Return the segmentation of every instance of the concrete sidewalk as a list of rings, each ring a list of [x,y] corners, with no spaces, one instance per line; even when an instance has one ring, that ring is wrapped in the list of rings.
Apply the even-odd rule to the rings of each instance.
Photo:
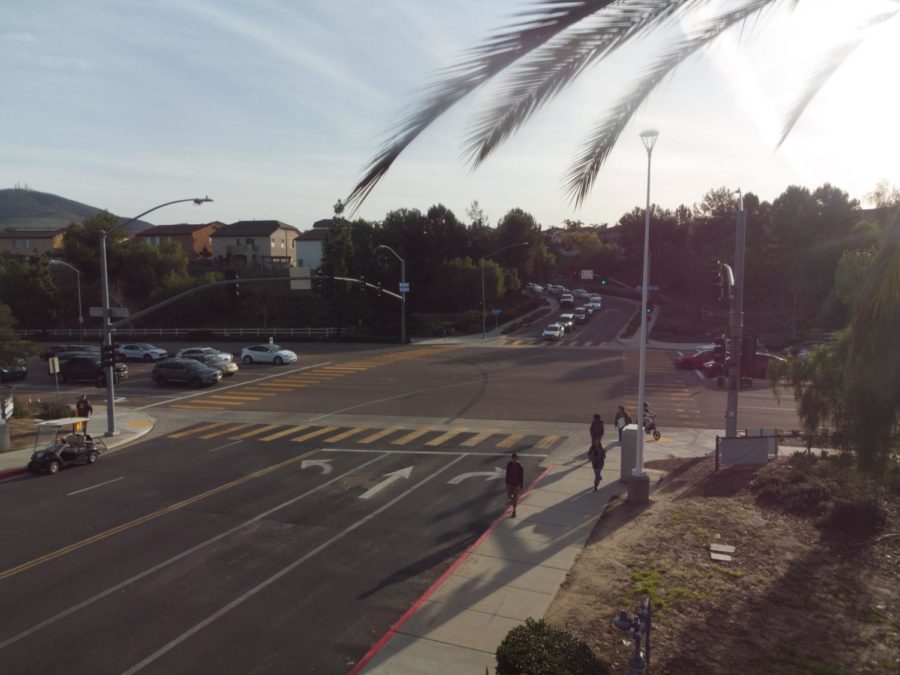
[[[525,478],[530,487],[518,506],[518,517],[513,519],[509,508],[391,628],[350,673],[406,674],[431,673],[478,675],[496,668],[495,650],[507,633],[530,617],[543,617],[587,540],[610,497],[627,493],[627,484],[619,481],[621,464],[618,441],[607,444],[608,452],[600,490],[593,493],[593,471],[586,459],[586,443],[579,437],[571,439],[542,463],[543,474]],[[656,443],[645,436],[644,461],[674,457],[704,456],[714,451],[716,430],[685,429],[669,431]],[[649,471],[653,485],[663,474]]]
[[[118,434],[112,437],[103,436],[107,429],[107,418],[105,406],[97,405],[95,413],[88,424],[88,431],[91,435],[102,438],[106,444],[109,452],[113,452],[147,434],[153,429],[156,420],[145,413],[133,411],[125,408],[116,407],[116,426]],[[0,480],[21,474],[26,472],[26,467],[34,450],[34,438],[31,438],[31,445],[27,448],[0,453]]]

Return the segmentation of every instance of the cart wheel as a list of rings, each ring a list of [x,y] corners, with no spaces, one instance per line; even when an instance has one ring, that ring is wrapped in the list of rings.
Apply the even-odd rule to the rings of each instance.
[[[660,432],[658,430],[654,430],[653,432],[653,436],[654,440],[659,440],[661,436]]]
[[[53,475],[55,474],[60,470],[60,463],[54,460],[49,463],[47,468],[48,474]]]
[[[96,462],[98,458],[98,453],[95,451],[91,451],[88,456],[88,464],[92,464]]]

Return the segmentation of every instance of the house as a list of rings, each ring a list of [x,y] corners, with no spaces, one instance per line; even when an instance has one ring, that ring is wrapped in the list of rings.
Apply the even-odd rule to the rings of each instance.
[[[296,264],[295,245],[294,239],[300,234],[295,227],[276,220],[260,220],[258,221],[240,221],[221,227],[211,235],[213,259],[216,263],[236,267],[253,267],[292,266]]]
[[[324,253],[323,248],[333,223],[331,218],[314,222],[313,229],[303,232],[296,238],[296,253],[298,266],[314,269],[321,267]]]
[[[27,256],[47,254],[62,250],[65,228],[48,230],[30,229],[11,229],[0,232],[0,253]]]
[[[188,259],[194,259],[199,257],[206,258],[212,256],[212,244],[211,235],[226,224],[216,221],[205,224],[182,224],[155,226],[137,233],[135,237],[140,241],[144,241],[157,246],[166,241],[171,241],[180,245]]]

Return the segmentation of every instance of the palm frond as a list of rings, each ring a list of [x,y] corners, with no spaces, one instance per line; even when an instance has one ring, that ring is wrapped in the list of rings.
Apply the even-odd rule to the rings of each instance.
[[[792,107],[783,127],[782,132],[776,147],[780,147],[810,103],[830,78],[862,43],[865,35],[861,32],[852,39],[846,41],[837,47],[829,51],[824,62],[816,73],[808,80],[807,85]],[[898,12],[894,11],[877,15],[862,29],[864,31],[893,18]]]
[[[431,124],[460,100],[515,62],[582,20],[604,9],[619,0],[541,0],[532,8],[517,15],[521,19],[514,24],[489,37],[480,45],[472,49],[461,62],[442,71],[440,81],[430,87],[424,99],[415,110],[397,125],[397,130],[384,144],[367,166],[363,177],[355,186],[346,201],[352,212],[356,210],[406,147]]]
[[[602,12],[584,22],[584,26],[569,31],[559,39],[546,44],[518,66],[507,85],[501,91],[502,99],[481,117],[466,143],[465,153],[476,168],[504,141],[525,124],[532,115],[575,79],[590,65],[604,58],[617,48],[654,28],[680,10],[709,0],[630,0],[612,5]]]
[[[708,45],[725,30],[759,13],[780,0],[748,0],[745,4],[733,10],[717,16],[692,35],[682,40],[676,47],[652,64],[648,71],[604,118],[594,130],[567,175],[565,187],[575,207],[580,206],[589,193],[598,172],[625,127],[637,109],[662,80],[689,57],[700,49]]]

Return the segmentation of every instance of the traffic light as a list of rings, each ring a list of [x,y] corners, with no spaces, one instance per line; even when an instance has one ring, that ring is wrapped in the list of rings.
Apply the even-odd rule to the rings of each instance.
[[[600,287],[604,287],[608,285],[608,278],[606,277],[600,277],[599,281]]]
[[[724,276],[721,261],[716,260],[712,267],[712,272],[711,279],[713,287],[719,292],[719,299],[722,300],[722,291],[724,283]]]
[[[579,278],[579,272],[577,268],[574,267],[570,269],[570,273],[571,279],[576,282]]]
[[[646,308],[646,313],[649,315],[653,313],[653,306],[649,306],[649,304]]]
[[[239,287],[239,283],[237,283],[239,277],[236,271],[232,270],[225,271],[225,279],[227,280],[236,281],[228,286],[229,291],[229,295],[233,298],[237,298],[240,296]]]
[[[104,368],[114,366],[115,362],[115,356],[117,345],[113,344],[101,344],[101,366]]]
[[[365,292],[367,287],[366,284],[366,280],[364,276],[359,277],[359,282],[360,290],[361,292]]]
[[[720,365],[724,365],[726,360],[727,350],[727,341],[723,336],[714,340],[713,358],[714,362]]]

